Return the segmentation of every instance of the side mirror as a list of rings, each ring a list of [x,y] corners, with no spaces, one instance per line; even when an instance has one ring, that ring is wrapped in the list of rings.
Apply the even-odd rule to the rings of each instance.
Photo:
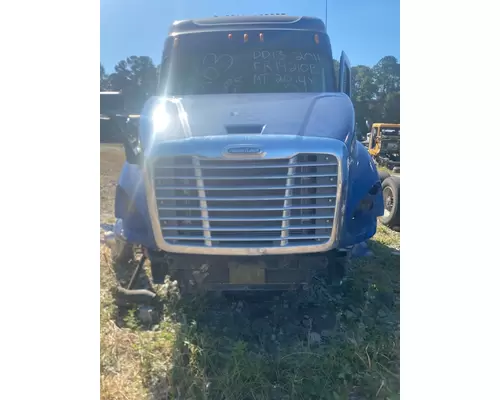
[[[139,134],[140,120],[139,115],[130,115],[126,120],[122,130],[122,142],[125,149],[126,161],[131,164],[142,165],[144,154]],[[161,96],[150,96],[142,107],[141,115],[149,115]],[[143,143],[145,147],[149,144]]]
[[[138,165],[142,163],[142,149],[140,144],[139,135],[139,118],[129,118],[125,122],[121,131],[122,135],[122,142],[124,146],[125,151],[126,161],[130,164],[134,164]]]

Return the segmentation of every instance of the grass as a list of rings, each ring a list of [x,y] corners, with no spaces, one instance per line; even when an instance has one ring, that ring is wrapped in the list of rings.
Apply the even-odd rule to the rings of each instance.
[[[347,281],[340,290],[335,292],[319,284],[312,285],[307,291],[275,297],[219,298],[209,296],[195,299],[182,299],[172,283],[155,287],[161,299],[162,310],[154,324],[147,327],[139,322],[136,309],[122,310],[116,306],[112,293],[119,275],[123,280],[123,269],[130,275],[132,266],[112,265],[108,248],[101,246],[101,399],[228,399],[399,399],[399,257],[395,252],[399,247],[399,234],[381,226],[369,244],[374,256],[352,260]],[[101,146],[101,222],[111,222],[114,187],[123,158],[120,149],[112,146]]]

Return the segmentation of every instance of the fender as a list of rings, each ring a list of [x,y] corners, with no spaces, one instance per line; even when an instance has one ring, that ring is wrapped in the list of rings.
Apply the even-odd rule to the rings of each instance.
[[[125,162],[120,175],[116,192],[115,203],[115,217],[122,220],[122,224],[123,234],[128,242],[142,245],[150,249],[156,249],[157,247],[155,242],[151,224],[147,202],[142,165],[138,165]],[[146,101],[141,112],[139,120],[135,120],[133,124],[138,125],[138,137],[145,156],[149,154],[154,144],[155,139],[152,135],[152,111],[164,98],[157,96],[152,96]]]
[[[155,249],[156,245],[154,239],[148,211],[146,195],[143,176],[140,166],[131,164],[125,162],[120,175],[116,192],[115,203],[115,217],[123,222],[122,233],[128,242],[143,245],[151,249]]]
[[[151,249],[157,249],[155,242],[151,224],[147,202],[142,165],[138,165],[125,162],[120,175],[116,192],[115,203],[115,217],[122,220],[122,224],[123,234],[127,241],[145,246]],[[153,96],[148,99],[144,105],[140,115],[139,120],[135,120],[134,124],[138,125],[138,137],[143,151],[146,158],[154,144],[154,137],[152,137],[152,121],[151,119],[152,111],[161,101],[163,97],[157,96]]]
[[[343,225],[340,238],[340,247],[348,247],[373,237],[377,228],[377,217],[383,215],[384,210],[379,175],[376,166],[365,147],[357,140],[351,155],[353,160],[350,166],[346,197]],[[366,199],[370,199],[373,203],[372,209],[364,211],[359,209],[360,202]]]

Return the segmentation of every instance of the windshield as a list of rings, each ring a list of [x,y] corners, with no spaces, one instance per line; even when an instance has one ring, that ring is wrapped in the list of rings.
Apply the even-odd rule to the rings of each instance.
[[[179,35],[177,44],[172,44],[162,67],[162,73],[167,95],[180,96],[198,94],[253,93],[310,92],[335,92],[333,65],[329,40],[326,35],[307,31],[275,31],[251,31],[246,34],[242,32],[215,32]]]

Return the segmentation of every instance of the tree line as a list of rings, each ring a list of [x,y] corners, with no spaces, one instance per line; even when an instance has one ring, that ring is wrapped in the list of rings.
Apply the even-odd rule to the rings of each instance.
[[[363,65],[353,66],[352,71],[353,94],[352,98],[356,113],[356,121],[358,132],[363,133],[367,131],[366,122],[375,122],[400,123],[400,64],[394,56],[384,56],[372,67]],[[116,64],[113,72],[108,74],[101,63],[100,68],[100,90],[122,90],[128,108],[136,112],[140,111],[146,99],[156,93],[158,67],[154,64],[151,58],[146,56],[130,56]],[[334,68],[338,77],[339,62],[334,60]]]

